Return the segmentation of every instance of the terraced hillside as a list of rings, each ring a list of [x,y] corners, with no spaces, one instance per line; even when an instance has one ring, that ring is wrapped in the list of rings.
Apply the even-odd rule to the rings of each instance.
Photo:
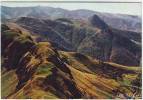
[[[85,55],[80,53],[74,52],[63,51],[63,49],[57,49],[53,42],[44,42],[46,41],[41,42],[37,40],[38,35],[33,35],[28,31],[23,30],[22,28],[18,28],[10,27],[4,24],[2,26],[2,70],[1,74],[2,82],[2,98],[5,99],[9,98],[10,99],[31,99],[29,98],[36,99],[42,99],[65,98],[89,98],[87,99],[98,98],[102,99],[105,98],[141,98],[141,68],[138,66],[125,66],[114,63],[108,62],[104,62]]]

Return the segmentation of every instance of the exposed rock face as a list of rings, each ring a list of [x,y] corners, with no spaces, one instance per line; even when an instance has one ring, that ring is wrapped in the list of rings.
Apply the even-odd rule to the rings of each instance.
[[[96,15],[94,15],[91,19],[90,21],[93,26],[102,30],[107,30],[108,29],[108,25]]]

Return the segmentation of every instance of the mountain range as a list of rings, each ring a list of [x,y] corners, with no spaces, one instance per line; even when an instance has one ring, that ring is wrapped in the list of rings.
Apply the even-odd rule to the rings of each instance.
[[[141,32],[141,17],[139,16],[129,15],[119,14],[103,13],[95,11],[88,10],[84,9],[74,10],[68,10],[60,8],[46,7],[41,6],[29,7],[10,7],[2,6],[1,9],[2,9],[1,14],[2,15],[2,19],[8,19],[22,17],[29,17],[42,18],[46,19],[48,18],[53,19],[62,18],[79,19],[88,20],[92,16],[95,14],[99,16],[103,20],[110,26],[117,29],[132,31],[137,32]]]
[[[109,61],[124,65],[133,66],[137,66],[140,64],[141,52],[141,34],[139,33],[134,32],[117,30],[110,27],[96,15],[94,15],[90,21],[90,23],[83,24],[83,22],[74,20],[73,21],[65,18],[53,20],[47,19],[41,19],[26,17],[21,17],[17,19],[12,20],[7,24],[10,26],[18,26],[23,28],[28,31],[29,31],[34,35],[32,36],[36,35],[37,42],[42,41],[49,41],[53,43],[57,49],[59,48],[63,50],[70,51],[78,52],[95,58],[104,61]]]
[[[141,25],[140,18],[137,16],[103,13],[93,11],[85,10],[79,10],[69,11],[61,8],[43,7],[6,7],[2,6],[2,11],[1,40],[2,44],[1,57],[1,64],[2,68],[1,73],[2,88],[1,91],[3,99],[73,99],[114,99],[118,98],[123,99],[141,99],[141,73]]]

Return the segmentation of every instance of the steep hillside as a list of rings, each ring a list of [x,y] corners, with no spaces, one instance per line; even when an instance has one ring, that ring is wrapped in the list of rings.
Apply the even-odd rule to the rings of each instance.
[[[100,60],[105,61],[109,61],[114,62],[120,64],[131,66],[137,66],[140,64],[141,52],[141,35],[138,33],[127,31],[123,31],[114,29],[110,27],[102,20],[101,20],[99,16],[95,15],[90,19],[91,23],[84,22],[83,20],[82,22],[75,20],[71,20],[64,18],[53,20],[38,19],[34,18],[25,17],[21,17],[13,21],[12,22],[25,29],[29,31],[34,35],[38,35],[36,39],[37,42],[42,41],[50,41],[54,47],[61,50],[72,51],[76,51],[93,57]],[[13,25],[8,24],[8,25],[13,27]]]
[[[3,30],[2,36],[3,38],[2,42],[3,46],[2,45],[3,55],[3,61],[2,68],[5,69],[4,73],[5,74],[1,76],[6,80],[6,77],[10,78],[14,78],[10,76],[9,75],[11,75],[16,74],[16,76],[17,82],[12,84],[11,81],[6,81],[7,83],[4,84],[9,84],[15,85],[14,86],[11,91],[7,91],[6,88],[3,90],[5,94],[2,94],[2,98],[57,98],[57,96],[61,98],[78,98],[82,97],[80,92],[77,88],[74,81],[72,81],[72,76],[68,67],[62,62],[58,59],[58,55],[54,49],[54,48],[50,47],[50,45],[48,42],[44,42],[36,43],[30,39],[25,34],[17,32],[18,31],[12,30]],[[8,76],[6,74],[10,72],[11,71],[13,71],[13,74],[9,74]],[[46,85],[49,84],[44,82],[48,82],[49,79],[50,80],[49,86]],[[65,91],[63,91],[63,85],[65,85]],[[35,94],[38,90],[40,94]],[[73,94],[75,90],[78,93],[74,94]],[[73,91],[70,90],[71,86],[74,91]],[[57,82],[59,85],[60,86],[57,86]],[[50,90],[51,91],[53,92],[51,94]],[[52,89],[48,89],[48,87],[50,88]],[[48,91],[49,91],[49,95],[48,95]],[[66,74],[67,76],[63,75]],[[41,82],[42,84],[38,83]],[[2,85],[5,86],[3,83]],[[46,96],[49,96],[50,97],[46,97]],[[54,61],[52,60],[55,59]],[[60,85],[59,82],[61,83]]]
[[[58,50],[54,48],[50,42],[37,42],[32,38],[30,34],[24,32],[18,29],[12,29],[5,25],[2,25],[2,73],[1,71],[2,77],[2,91],[1,91],[3,99],[9,98],[14,99],[31,99],[41,99],[64,98],[89,98],[87,99],[94,98],[101,98],[99,99],[108,98],[141,98],[141,84],[139,88],[140,78],[141,71],[140,67],[131,67],[120,65],[113,63],[99,61],[97,60],[79,53],[73,52],[58,51]]]

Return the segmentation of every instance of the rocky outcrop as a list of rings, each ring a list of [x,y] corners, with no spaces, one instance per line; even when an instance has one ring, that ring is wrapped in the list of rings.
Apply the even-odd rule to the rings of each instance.
[[[99,16],[95,15],[93,15],[91,19],[90,20],[90,21],[93,26],[102,30],[107,30],[108,28],[108,26],[104,21],[99,18]]]

